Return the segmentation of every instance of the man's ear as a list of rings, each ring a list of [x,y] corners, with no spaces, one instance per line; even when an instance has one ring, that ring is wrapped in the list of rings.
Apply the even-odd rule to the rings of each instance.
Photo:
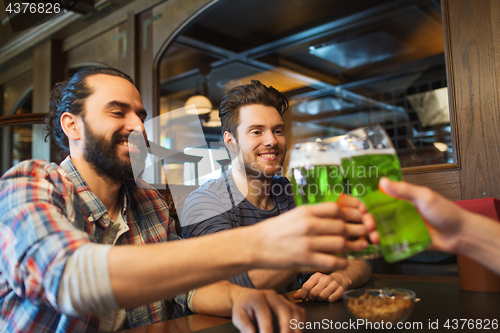
[[[232,134],[228,131],[225,131],[223,137],[226,148],[232,153],[235,154],[237,154],[237,145],[236,140]]]
[[[80,130],[82,130],[83,125],[79,119],[80,117],[68,112],[64,112],[61,116],[60,121],[61,126],[63,131],[70,141],[71,140],[76,141],[81,139],[81,135]]]

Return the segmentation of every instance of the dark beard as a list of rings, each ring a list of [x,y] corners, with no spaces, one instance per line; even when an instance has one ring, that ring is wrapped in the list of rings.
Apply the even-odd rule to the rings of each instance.
[[[247,176],[249,176],[255,179],[264,180],[272,179],[276,173],[268,174],[266,172],[256,168],[253,168],[251,164],[244,161],[245,172]]]
[[[83,158],[91,165],[98,175],[109,179],[121,181],[134,178],[133,168],[130,161],[122,161],[117,155],[117,141],[129,138],[127,134],[114,133],[109,143],[103,136],[100,136],[94,134],[88,125],[84,123],[84,128],[86,140]],[[139,169],[142,164],[142,168],[137,170],[144,170],[144,165],[145,155],[144,158],[137,158],[138,161],[134,161],[134,163],[138,163]]]

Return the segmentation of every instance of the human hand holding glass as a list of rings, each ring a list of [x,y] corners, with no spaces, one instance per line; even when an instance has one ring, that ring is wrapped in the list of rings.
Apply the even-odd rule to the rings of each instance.
[[[346,220],[355,223],[361,223],[361,214],[359,210],[360,201],[352,197],[345,194],[344,176],[341,167],[342,154],[338,147],[337,143],[311,142],[303,142],[295,145],[290,154],[290,162],[291,180],[295,202],[297,206],[325,202],[337,202],[342,210],[344,211]],[[379,257],[381,253],[379,245],[368,244],[366,248],[362,250],[338,255],[350,259],[370,259]]]
[[[378,184],[381,177],[387,177],[395,181],[402,181],[402,174],[400,164],[394,148],[385,130],[380,125],[356,129],[347,133],[343,138],[339,140],[340,148],[345,154],[342,160],[342,166],[348,190],[365,204],[366,208],[373,216],[376,222],[376,228],[380,238],[380,243],[385,260],[390,263],[396,262],[412,256],[426,249],[431,243],[431,238],[419,214],[410,202],[389,196],[380,191]]]

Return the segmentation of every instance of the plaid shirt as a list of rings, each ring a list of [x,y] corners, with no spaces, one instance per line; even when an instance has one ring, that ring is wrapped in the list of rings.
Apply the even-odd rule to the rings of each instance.
[[[0,180],[0,299],[1,305],[0,332],[83,332],[96,331],[99,326],[99,319],[93,316],[81,317],[70,317],[60,313],[56,303],[57,292],[67,259],[76,249],[89,242],[100,243],[105,229],[109,222],[106,207],[90,190],[69,157],[59,165],[37,160],[24,161],[8,171]],[[126,181],[121,188],[120,194],[123,199],[123,213],[130,230],[121,237],[121,244],[141,244],[162,242],[179,239],[169,215],[167,206],[163,198],[157,191],[146,189],[132,181]],[[149,305],[127,310],[127,322],[131,328],[146,325],[167,319],[166,303],[161,301]],[[181,294],[178,301],[186,302]]]

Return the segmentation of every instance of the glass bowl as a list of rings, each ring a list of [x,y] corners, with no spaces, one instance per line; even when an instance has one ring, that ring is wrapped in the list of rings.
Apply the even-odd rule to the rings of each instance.
[[[416,294],[412,290],[397,288],[384,288],[382,289],[355,289],[344,292],[343,297],[343,301],[346,308],[355,319],[360,319],[370,323],[395,323],[407,320],[413,309]]]

